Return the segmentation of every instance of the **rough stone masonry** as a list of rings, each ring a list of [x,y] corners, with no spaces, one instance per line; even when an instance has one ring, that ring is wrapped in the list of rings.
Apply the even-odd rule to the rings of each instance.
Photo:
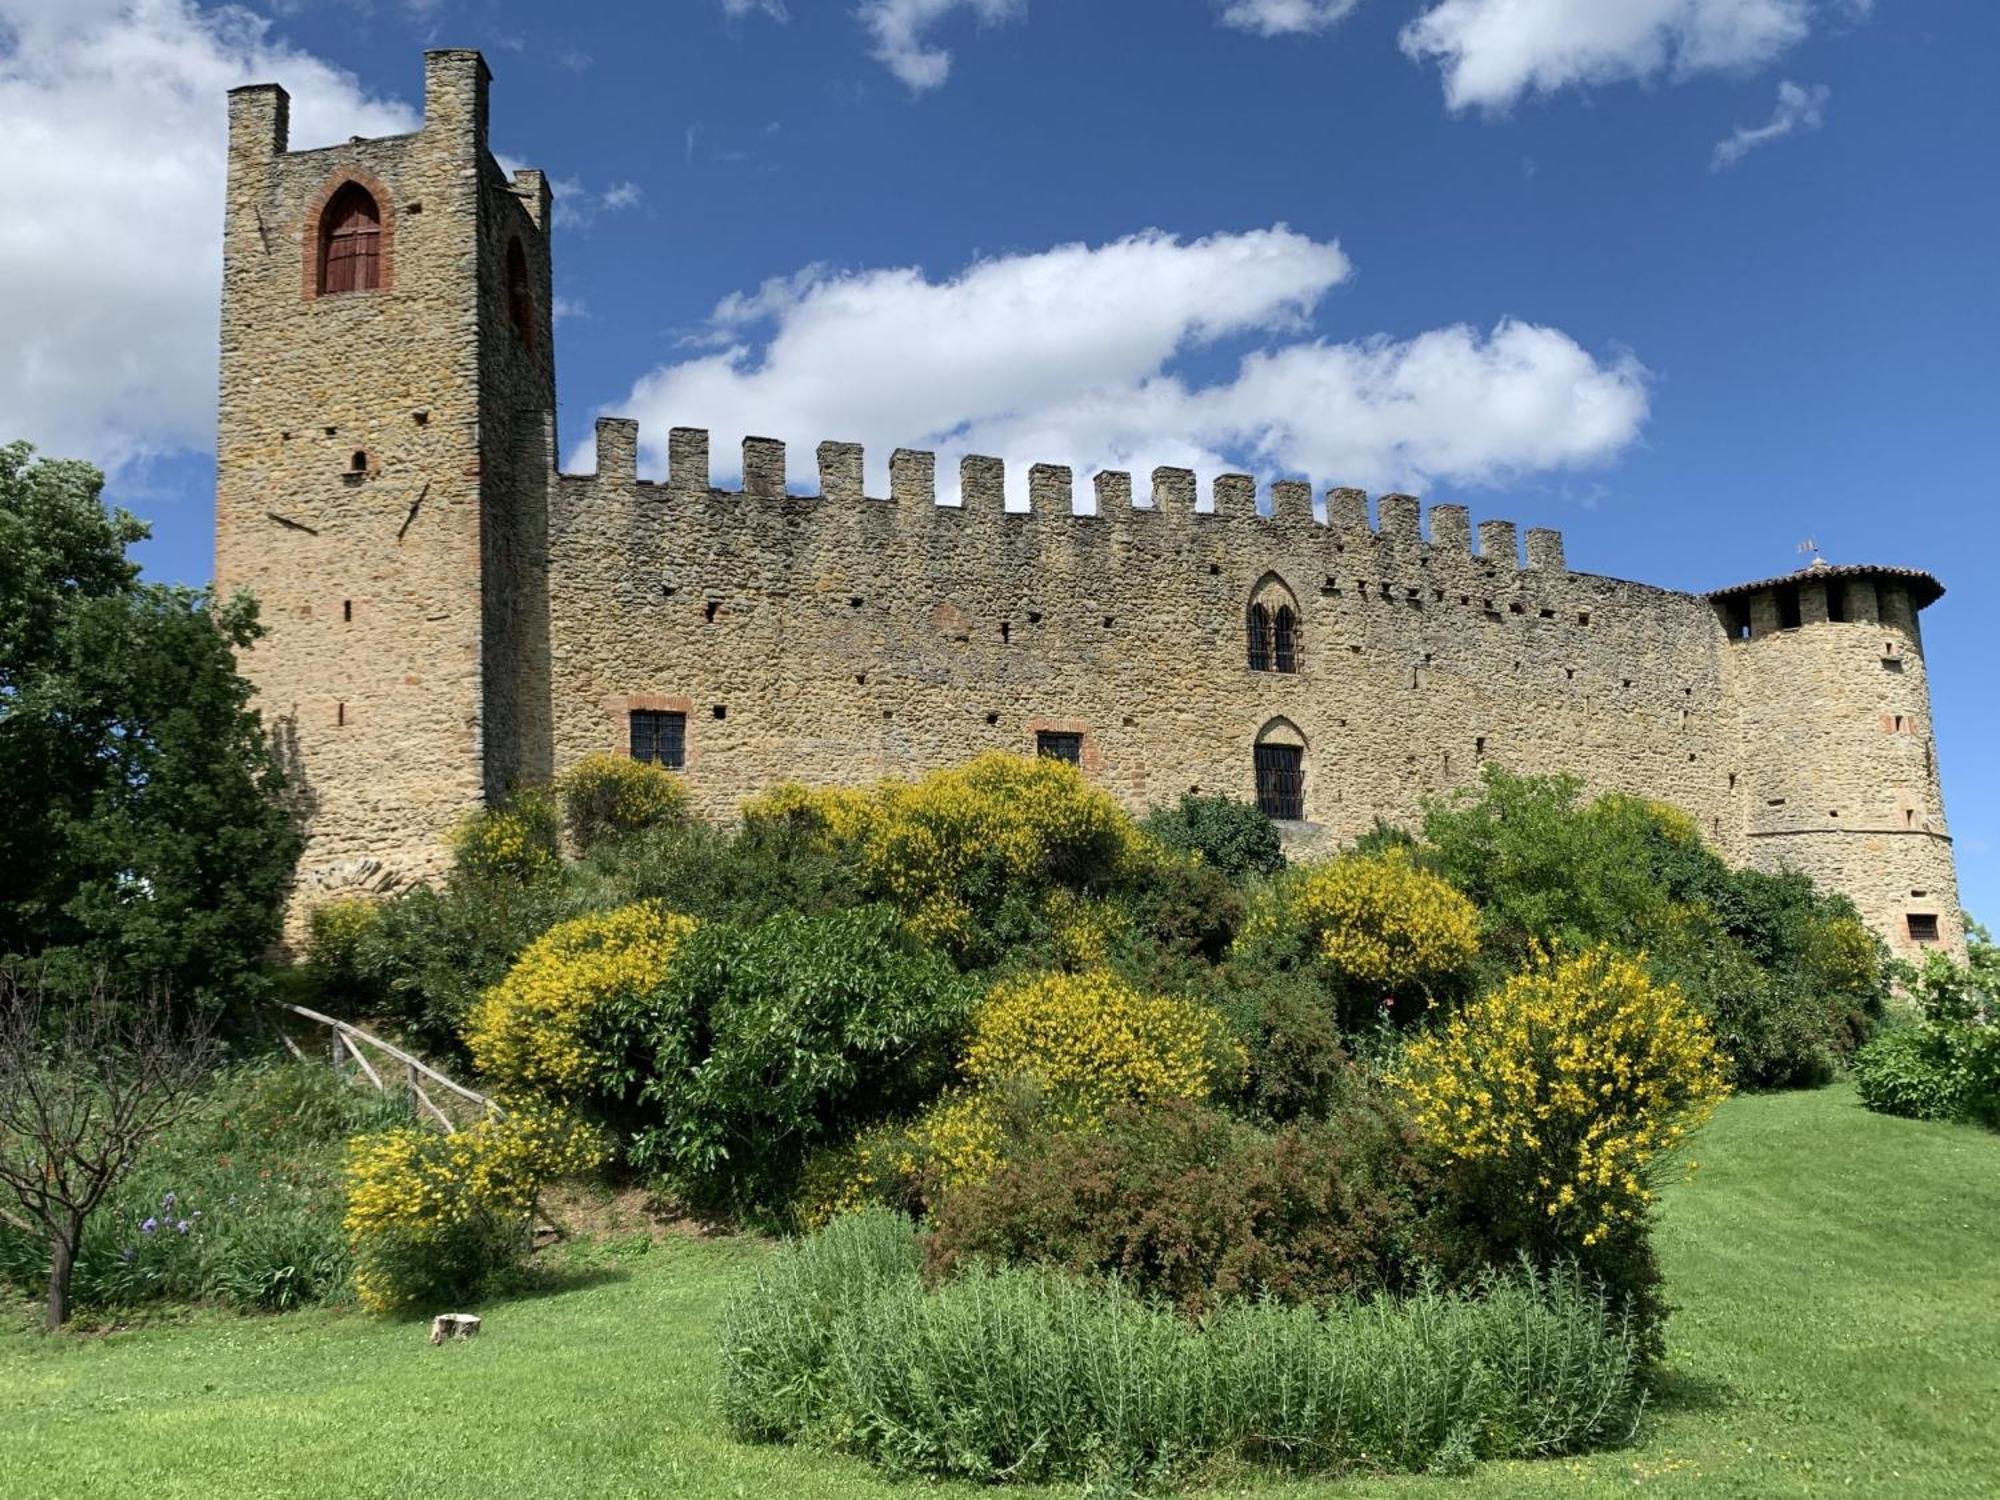
[[[999,460],[964,457],[953,504],[940,504],[933,454],[897,450],[886,498],[865,494],[861,449],[834,441],[794,468],[779,442],[745,439],[739,492],[713,487],[707,433],[675,429],[664,482],[638,477],[636,424],[600,420],[595,475],[557,471],[548,182],[535,170],[505,176],[487,147],[488,70],[474,51],[427,54],[425,123],[415,134],[289,152],[286,93],[270,84],[231,93],[217,506],[218,583],[255,592],[270,630],[246,662],[304,791],[310,838],[292,914],[340,892],[389,890],[441,870],[451,829],[472,809],[596,752],[639,753],[679,769],[699,809],[720,818],[777,780],[848,784],[919,773],[991,749],[1063,754],[1134,810],[1195,790],[1259,798],[1304,837],[1336,839],[1418,814],[1420,797],[1474,781],[1484,761],[1656,797],[1686,810],[1727,858],[1767,869],[1794,865],[1849,896],[1898,951],[1964,945],[1931,725],[1919,613],[1944,592],[1929,574],[1897,567],[1827,566],[1700,596],[1569,570],[1559,535],[1502,521],[1471,526],[1463,508],[1333,489],[1317,519],[1308,485],[1221,475],[1203,492],[1188,470],[1095,474],[1083,494],[1068,468],[1034,465],[1024,510],[1007,510]],[[359,266],[354,290],[327,289],[335,249]]]

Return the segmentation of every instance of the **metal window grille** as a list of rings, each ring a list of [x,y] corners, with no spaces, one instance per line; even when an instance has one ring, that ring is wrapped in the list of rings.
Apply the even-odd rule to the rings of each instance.
[[[1268,816],[1279,821],[1301,821],[1305,818],[1304,799],[1304,768],[1302,747],[1282,744],[1260,744],[1254,748],[1258,807]]]
[[[1275,613],[1273,629],[1273,669],[1280,673],[1294,673],[1298,672],[1297,621],[1295,613],[1289,606],[1280,606]]]
[[[673,770],[685,769],[686,715],[681,712],[634,710],[629,714],[631,759]]]
[[[1038,731],[1036,737],[1036,753],[1038,757],[1054,759],[1080,766],[1083,743],[1082,733],[1051,731]]]
[[[1248,663],[1251,671],[1267,671],[1271,669],[1271,621],[1269,612],[1263,604],[1253,604],[1248,613]]]
[[[1910,939],[1917,943],[1933,944],[1941,941],[1939,920],[1936,914],[1912,913],[1908,916],[1908,928]]]

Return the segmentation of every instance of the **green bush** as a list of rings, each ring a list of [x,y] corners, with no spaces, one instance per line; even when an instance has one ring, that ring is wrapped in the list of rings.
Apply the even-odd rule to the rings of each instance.
[[[751,1440],[810,1440],[860,1453],[892,1469],[990,1483],[1104,1482],[1133,1488],[1186,1481],[1217,1460],[1297,1472],[1422,1471],[1440,1458],[1545,1457],[1615,1444],[1629,1435],[1643,1402],[1631,1331],[1573,1276],[1497,1275],[1469,1295],[1424,1288],[1408,1298],[1337,1302],[1323,1310],[1238,1303],[1198,1325],[1120,1290],[1038,1271],[973,1269],[928,1291],[910,1265],[910,1228],[881,1212],[851,1217],[782,1252],[725,1305],[720,1321],[724,1413],[734,1432]]]
[[[784,913],[750,927],[710,923],[683,942],[655,990],[605,1018],[597,1042],[604,1055],[623,1060],[613,1086],[636,1105],[641,1120],[628,1149],[634,1165],[663,1173],[696,1206],[769,1217],[790,1205],[808,1155],[877,1119],[915,1109],[943,1086],[951,1071],[951,1046],[967,1016],[974,993],[947,958],[915,941],[892,909],[876,906],[816,917]]]
[[[1198,855],[1206,866],[1231,879],[1272,874],[1285,867],[1286,859],[1275,824],[1257,805],[1225,796],[1183,793],[1175,807],[1154,809],[1142,820],[1141,829],[1170,848]]]
[[[2000,1129],[2000,993],[1991,945],[1975,926],[1969,946],[1969,962],[1962,966],[1943,953],[1929,953],[1922,967],[1901,966],[1902,981],[1917,1018],[1874,1039],[1856,1055],[1854,1069],[1857,1090],[1866,1106],[1880,1112],[1921,1119],[1966,1121]]]
[[[559,779],[556,790],[562,806],[563,822],[579,851],[587,852],[608,841],[685,820],[689,800],[682,779],[662,767],[620,756],[598,755],[585,758]]]
[[[931,1272],[949,1274],[968,1263],[1031,1264],[1118,1278],[1139,1294],[1199,1315],[1227,1302],[1266,1297],[1282,1303],[1312,1303],[1406,1287],[1414,1280],[1428,1178],[1408,1129],[1377,1101],[1359,1099],[1336,1120],[1263,1133],[1217,1111],[1182,1101],[1120,1109],[1097,1131],[1049,1132],[1015,1152],[991,1176],[948,1191],[935,1210],[925,1252]]]
[[[161,1303],[218,1303],[247,1310],[276,1311],[339,1299],[346,1294],[352,1257],[341,1224],[340,1158],[348,1135],[409,1121],[407,1105],[345,1081],[323,1064],[248,1065],[220,1074],[199,1109],[143,1153],[88,1224],[72,1287],[77,1307],[84,1311],[121,1312]],[[0,1282],[38,1291],[48,1275],[44,1250],[0,1222]]]
[[[1242,1086],[1231,1101],[1247,1116],[1276,1124],[1325,1117],[1352,1088],[1356,1072],[1327,997],[1310,974],[1230,963],[1211,975],[1206,997],[1224,1014],[1243,1046],[1247,1061]]]

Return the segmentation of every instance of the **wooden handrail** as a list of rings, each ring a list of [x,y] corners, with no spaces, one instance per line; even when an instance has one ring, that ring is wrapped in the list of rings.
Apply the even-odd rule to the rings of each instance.
[[[411,1054],[346,1022],[302,1006],[274,1000],[276,1006],[331,1028],[349,1043],[349,1048],[359,1060],[360,1055],[351,1044],[357,1041],[372,1046],[449,1091],[495,1115],[504,1113],[491,1099],[452,1080]],[[379,1089],[383,1087],[380,1077],[364,1060],[361,1064]],[[442,1118],[442,1112],[418,1090],[419,1098]]]

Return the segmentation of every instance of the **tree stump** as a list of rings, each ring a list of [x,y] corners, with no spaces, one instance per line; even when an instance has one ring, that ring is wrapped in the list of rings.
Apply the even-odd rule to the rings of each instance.
[[[466,1314],[439,1314],[432,1320],[430,1342],[433,1346],[474,1337],[480,1332],[481,1320],[478,1316]]]

